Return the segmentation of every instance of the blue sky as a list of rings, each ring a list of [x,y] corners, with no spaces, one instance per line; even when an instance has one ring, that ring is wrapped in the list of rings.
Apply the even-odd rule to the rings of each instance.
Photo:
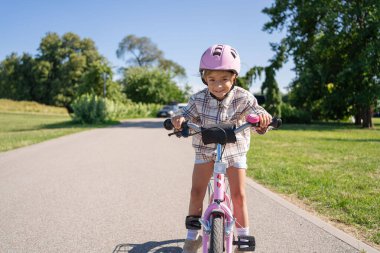
[[[25,0],[0,0],[1,11],[0,20],[0,61],[12,52],[20,54],[26,52],[35,55],[41,39],[48,32],[55,32],[61,35],[67,32],[74,32],[82,38],[91,38],[95,43],[100,53],[107,58],[115,68],[125,66],[124,62],[116,57],[116,52],[119,42],[126,36],[130,34],[149,37],[164,53],[165,57],[178,63],[185,68],[188,76],[183,82],[189,83],[195,92],[204,87],[198,75],[198,68],[200,56],[206,48],[213,44],[221,43],[230,44],[238,50],[242,59],[242,75],[254,65],[266,66],[273,53],[270,49],[269,42],[279,42],[283,35],[278,32],[271,34],[262,31],[263,24],[270,19],[260,11],[271,5],[273,0],[238,0],[232,1],[222,0],[216,1],[186,0],[102,0],[66,0],[62,1],[40,0],[29,1]],[[281,89],[284,93],[288,85],[294,77],[294,73],[291,69],[293,65],[289,61],[277,75],[277,80]],[[258,81],[253,86],[251,91],[258,91],[262,82]]]

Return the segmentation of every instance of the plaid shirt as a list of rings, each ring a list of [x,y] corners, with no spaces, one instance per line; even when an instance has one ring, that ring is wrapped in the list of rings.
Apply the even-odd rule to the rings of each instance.
[[[239,87],[234,87],[222,101],[213,98],[207,88],[191,96],[187,106],[177,113],[176,115],[181,115],[187,120],[204,127],[215,124],[224,123],[233,123],[238,127],[244,123],[245,123],[245,116],[252,113],[259,115],[266,113],[265,109],[258,105],[256,98],[249,92]],[[227,161],[230,167],[243,156],[245,157],[250,145],[250,129],[248,128],[236,135],[237,142],[226,144],[222,159],[222,160]],[[196,153],[196,159],[208,161],[215,160],[216,154],[216,144],[211,144],[205,145],[202,141],[201,135],[198,134],[193,136],[193,140],[192,143]]]

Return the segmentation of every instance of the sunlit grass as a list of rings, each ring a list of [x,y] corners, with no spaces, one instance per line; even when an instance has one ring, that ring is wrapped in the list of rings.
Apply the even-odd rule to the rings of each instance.
[[[366,240],[379,245],[380,243],[380,129],[373,130],[361,129],[349,124],[322,124],[318,125],[286,125],[280,130],[271,132],[264,136],[252,136],[251,148],[248,155],[249,165],[248,175],[275,191],[296,197],[303,202],[318,212],[334,221],[356,228]],[[375,118],[374,123],[380,125],[379,119]]]
[[[35,102],[30,102],[24,101],[20,102],[10,100],[0,99],[0,152],[2,152],[29,145],[66,135],[93,128],[100,127],[116,123],[115,121],[107,124],[95,125],[85,125],[74,123],[65,108],[42,105]]]
[[[30,113],[48,114],[63,115],[68,115],[66,108],[62,107],[49,106],[40,104],[36,102],[30,101],[16,101],[5,99],[0,99],[0,112],[9,112]]]

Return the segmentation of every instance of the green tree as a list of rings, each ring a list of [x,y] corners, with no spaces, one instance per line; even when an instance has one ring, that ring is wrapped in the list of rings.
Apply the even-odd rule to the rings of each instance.
[[[50,76],[52,66],[50,62],[42,60],[36,60],[32,71],[34,75],[34,80],[30,80],[30,86],[33,81],[35,81],[35,87],[32,95],[32,99],[30,100],[37,101],[43,103],[48,103],[45,101],[49,101],[50,92],[49,87],[49,74]]]
[[[165,71],[170,74],[171,78],[177,77],[182,78],[186,77],[186,72],[184,68],[177,63],[171,60],[166,59],[163,52],[147,37],[138,37],[134,35],[129,35],[122,39],[122,40],[119,44],[116,54],[119,59],[125,60],[128,65],[134,67],[134,66],[143,67],[157,67],[160,69]],[[127,58],[128,54],[131,57]]]
[[[362,121],[362,127],[372,127],[371,115],[376,99],[380,93],[380,28],[380,2],[376,0],[355,0],[351,1],[325,0],[320,1],[276,0],[272,6],[263,10],[271,19],[264,26],[264,30],[271,32],[278,30],[286,29],[287,33],[284,41],[287,47],[286,55],[292,55],[295,65],[296,78],[291,86],[290,100],[304,109],[312,111],[315,116],[338,119],[351,115],[356,115],[357,123]]]
[[[126,98],[125,94],[122,91],[122,86],[118,83],[113,80],[113,73],[111,68],[103,57],[101,60],[95,61],[89,66],[88,70],[82,75],[79,87],[78,88],[78,96],[85,94],[90,94],[95,95],[99,97],[104,97],[105,94],[108,99],[115,101],[125,102]]]
[[[0,98],[7,98],[17,100],[32,100],[34,96],[35,90],[35,83],[33,79],[33,68],[35,61],[31,55],[25,53],[20,57],[15,53],[10,54],[12,55],[5,57],[7,58],[0,63]]]
[[[78,95],[79,88],[86,72],[90,71],[95,62],[99,62],[102,58],[99,54],[92,40],[88,39],[81,40],[79,36],[73,33],[66,33],[61,38],[55,33],[48,33],[42,40],[38,49],[39,53],[37,60],[50,64],[50,69],[47,80],[45,78],[45,96],[42,98],[44,103],[62,106],[69,106],[71,103]]]
[[[281,44],[271,43],[271,49],[275,52],[275,56],[268,62],[270,62],[269,66],[264,67],[260,66],[255,66],[250,69],[243,78],[243,84],[250,86],[252,85],[252,81],[258,79],[256,78],[261,78],[263,71],[265,74],[265,79],[261,87],[261,92],[265,97],[265,103],[264,107],[271,115],[281,116],[281,104],[282,102],[281,95],[276,78],[275,80],[276,73],[282,66],[286,59],[285,50],[286,52],[286,46],[283,40]]]
[[[66,33],[61,37],[55,33],[48,33],[42,39],[39,46],[38,51],[39,52],[35,58],[28,54],[24,54],[20,57],[13,53],[0,63],[0,97],[18,100],[31,100],[46,104],[70,107],[73,100],[83,94],[91,93],[99,96],[103,94],[104,81],[103,76],[107,75],[107,97],[113,99],[125,99],[121,90],[121,86],[112,81],[112,71],[106,59],[99,54],[92,39],[82,39],[77,35],[73,33]]]
[[[141,66],[139,67],[147,66],[151,66],[155,62],[162,57],[163,53],[158,48],[149,38],[145,37],[138,37],[134,35],[129,35],[122,39],[122,40],[119,44],[119,46],[116,52],[117,57],[121,59],[125,59],[125,56],[128,54],[132,55],[132,58],[127,58],[125,63],[135,66]]]
[[[238,77],[236,80],[235,86],[236,85],[243,88],[247,90],[249,90],[250,86],[248,83],[247,78],[246,80],[246,76],[241,76],[243,77]]]
[[[17,82],[15,74],[15,72],[19,63],[19,59],[16,53],[12,53],[11,55],[7,56],[5,60],[3,60],[0,64],[0,97],[3,98],[12,98],[16,92],[17,88]]]
[[[282,103],[280,91],[277,82],[275,78],[275,69],[270,67],[266,67],[265,70],[265,79],[263,83],[261,88],[262,92],[265,96],[265,108],[270,114],[274,115],[281,116],[281,101]]]
[[[122,82],[125,88],[125,92],[128,98],[134,102],[155,103],[164,104],[169,103],[174,101],[181,102],[185,100],[186,94],[172,81],[170,76],[168,73],[164,72],[157,68],[136,67],[132,67],[125,70],[125,77]]]
[[[184,68],[178,64],[173,61],[162,58],[161,57],[158,61],[158,67],[163,70],[167,72],[173,77],[178,77],[182,78],[186,77],[186,72]]]
[[[41,100],[45,103],[69,107],[73,100],[83,94],[90,93],[97,95],[102,95],[103,91],[104,81],[102,77],[105,73],[112,81],[112,72],[107,61],[99,54],[93,40],[86,38],[82,39],[77,35],[73,33],[67,33],[60,37],[55,33],[48,33],[42,40],[38,49],[39,53],[37,60],[39,64],[38,69],[43,70],[42,79],[38,79],[39,86],[45,88]]]

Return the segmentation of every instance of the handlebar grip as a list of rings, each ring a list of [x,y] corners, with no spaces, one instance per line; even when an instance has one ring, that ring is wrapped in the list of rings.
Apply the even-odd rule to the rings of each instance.
[[[171,134],[168,135],[170,136],[174,134],[178,137],[188,137],[190,133],[189,128],[187,124],[187,121],[184,121],[181,125],[182,130],[176,130]],[[163,124],[165,129],[168,130],[172,130],[174,129],[174,125],[172,123],[171,119],[166,119]]]
[[[163,124],[165,129],[168,130],[172,130],[174,129],[174,125],[172,124],[171,119],[166,119]],[[185,122],[182,122],[181,127],[182,129],[187,128],[188,128],[187,121],[183,121]]]
[[[273,118],[272,121],[269,126],[270,126],[276,129],[280,128],[280,127],[282,124],[282,120],[279,118]]]
[[[174,125],[172,124],[171,119],[166,119],[163,124],[165,129],[168,130],[172,130],[174,129]]]
[[[259,117],[253,117],[249,115],[246,118],[247,122],[248,122],[254,127],[259,127],[260,125]],[[268,125],[271,127],[277,129],[282,125],[282,120],[279,118],[274,117],[273,119],[272,117],[272,122]]]

